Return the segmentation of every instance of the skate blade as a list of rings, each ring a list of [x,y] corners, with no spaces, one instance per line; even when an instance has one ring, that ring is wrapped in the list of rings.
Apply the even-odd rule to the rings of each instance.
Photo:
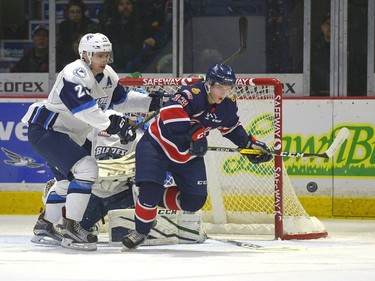
[[[35,235],[31,238],[31,242],[41,245],[54,246],[59,246],[61,245],[61,241],[59,241],[47,236],[41,236]]]
[[[130,252],[134,251],[139,247],[132,248],[128,248],[125,246],[123,246],[121,250],[121,252]]]
[[[64,238],[63,239],[61,243],[61,246],[65,248],[77,250],[88,251],[93,251],[97,250],[97,244],[95,243],[81,243],[73,242],[73,240],[72,239]]]

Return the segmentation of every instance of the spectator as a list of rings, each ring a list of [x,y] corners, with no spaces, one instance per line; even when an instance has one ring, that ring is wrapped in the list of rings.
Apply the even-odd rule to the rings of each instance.
[[[142,49],[142,45],[146,36],[143,20],[140,13],[139,8],[134,0],[116,0],[117,9],[112,18],[108,19],[103,27],[103,33],[109,37],[113,45],[113,51],[115,59],[115,63],[111,66],[118,72],[124,72],[129,61]]]
[[[155,1],[145,0],[138,3],[143,6],[141,6],[142,19],[144,19],[144,27],[145,25],[144,33],[143,48],[132,61],[128,64],[125,72],[144,71],[149,67],[153,68],[152,64],[159,58],[167,53],[172,52],[172,46],[165,48],[167,44],[171,42],[172,30],[172,1],[169,0],[165,1]]]
[[[311,96],[330,96],[330,16],[328,13],[324,18],[321,25],[321,34],[313,44],[311,51],[311,79],[310,83],[311,87]]]
[[[33,48],[27,53],[23,56],[11,71],[14,72],[48,72],[49,60],[48,52],[49,42],[49,32],[48,25],[44,24],[36,26],[32,32],[33,44]]]
[[[57,71],[63,70],[61,69],[65,67],[65,65],[79,58],[76,48],[76,42],[80,41],[82,34],[91,33],[95,33],[100,31],[100,26],[85,15],[86,5],[80,0],[69,0],[67,7],[67,12],[68,16],[66,20],[62,21],[59,26],[59,32],[57,40]]]
[[[110,24],[112,19],[116,13],[117,9],[117,4],[118,0],[104,0],[104,1],[101,6],[98,13],[98,19],[101,26],[103,27],[106,25]]]
[[[160,58],[157,62],[156,67],[156,72],[159,73],[172,73],[173,71],[173,57],[172,53],[168,53]]]

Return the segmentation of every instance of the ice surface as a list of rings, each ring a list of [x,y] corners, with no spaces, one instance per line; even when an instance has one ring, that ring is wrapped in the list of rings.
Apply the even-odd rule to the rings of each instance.
[[[190,245],[144,246],[134,251],[121,252],[121,247],[114,247],[101,243],[96,252],[85,252],[57,247],[44,247],[31,243],[32,229],[37,217],[33,216],[0,216],[0,280],[36,280],[40,281],[69,280],[140,280],[149,281],[154,280],[167,281],[174,280],[183,281],[199,280],[206,281],[237,280],[278,280],[298,281],[355,280],[375,280],[375,220],[324,220],[330,236],[324,239],[301,241],[267,241],[254,239],[247,242],[265,246],[264,250],[251,250],[209,239],[204,244]]]

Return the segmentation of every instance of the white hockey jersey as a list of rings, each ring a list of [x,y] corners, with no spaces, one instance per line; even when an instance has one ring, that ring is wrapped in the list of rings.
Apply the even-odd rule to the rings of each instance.
[[[132,142],[125,145],[121,143],[120,138],[116,135],[109,135],[104,131],[98,129],[94,129],[89,135],[89,139],[91,140],[92,144],[92,155],[98,160],[116,159],[125,156],[125,155],[135,151],[136,146],[139,140],[143,134],[143,130],[138,129],[136,133],[136,139]],[[92,191],[93,194],[101,198],[105,198],[114,195],[123,191],[129,188],[126,184],[125,186],[126,181],[118,180],[102,180],[99,182],[95,182]],[[113,114],[122,115],[117,112],[112,110],[108,110],[105,114],[109,116]]]
[[[94,76],[88,64],[79,59],[67,65],[61,72],[60,72],[46,102],[32,104],[22,120],[26,124],[34,114],[36,115],[34,110],[43,106],[50,111],[57,114],[53,117],[54,122],[51,128],[56,131],[68,134],[72,139],[80,145],[84,143],[87,136],[93,128],[100,130],[105,130],[110,124],[110,120],[103,112],[110,107],[119,112],[147,112],[152,99],[146,95],[131,90],[127,91],[122,86],[118,84],[119,77],[108,64],[103,73]]]

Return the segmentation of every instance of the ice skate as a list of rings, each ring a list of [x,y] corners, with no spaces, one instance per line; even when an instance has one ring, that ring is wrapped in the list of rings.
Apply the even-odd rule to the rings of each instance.
[[[122,243],[124,246],[122,250],[123,251],[124,251],[137,248],[147,240],[147,236],[149,235],[139,233],[135,230],[133,230],[128,233],[130,234],[125,235],[122,240]],[[156,219],[152,222],[151,229],[152,229],[157,225],[157,221]]]
[[[147,235],[139,233],[135,230],[133,230],[127,235],[123,237],[122,242],[122,243],[124,246],[122,250],[125,251],[131,249],[135,249],[137,248],[146,241],[147,237]]]
[[[92,251],[97,249],[96,243],[98,240],[97,236],[94,235],[82,228],[78,222],[70,219],[64,218],[63,221],[63,227],[62,231],[63,237],[61,244],[63,247],[71,249],[83,250],[88,251]]]
[[[50,245],[60,245],[62,240],[61,225],[59,225],[55,226],[53,223],[49,222],[44,219],[44,213],[41,213],[38,218],[37,222],[34,227],[33,231],[34,235],[31,240],[31,242],[39,244]]]

